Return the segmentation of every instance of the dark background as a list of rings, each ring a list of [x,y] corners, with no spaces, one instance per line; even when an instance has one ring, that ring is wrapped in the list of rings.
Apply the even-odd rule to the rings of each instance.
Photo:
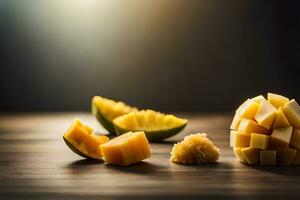
[[[25,0],[0,0],[0,111],[27,111],[88,110],[91,96],[98,95],[117,99],[142,108],[151,108],[166,111],[189,111],[212,112],[231,111],[246,98],[270,91],[280,93],[300,100],[299,85],[297,69],[299,68],[300,7],[298,1],[254,1],[229,0],[225,1],[207,0],[109,0],[105,1],[87,0]]]

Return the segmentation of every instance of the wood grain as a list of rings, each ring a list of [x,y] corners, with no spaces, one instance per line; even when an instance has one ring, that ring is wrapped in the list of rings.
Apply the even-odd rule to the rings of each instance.
[[[116,199],[225,199],[270,199],[287,199],[300,196],[300,167],[249,167],[236,161],[228,143],[228,129],[231,119],[231,115],[180,115],[190,119],[188,126],[178,135],[162,143],[151,143],[153,153],[152,157],[138,164],[128,167],[119,167],[108,165],[102,162],[91,161],[83,159],[73,153],[67,148],[62,139],[62,135],[75,117],[79,117],[85,122],[95,126],[97,134],[105,132],[90,114],[86,113],[37,113],[33,114],[0,114],[0,199]],[[218,164],[195,166],[184,166],[169,162],[169,153],[173,143],[182,139],[184,135],[198,132],[207,132],[209,136],[221,150],[221,157]]]

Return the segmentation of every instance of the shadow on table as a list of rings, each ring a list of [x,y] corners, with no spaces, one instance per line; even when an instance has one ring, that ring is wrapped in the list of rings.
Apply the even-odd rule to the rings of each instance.
[[[276,174],[280,175],[293,177],[293,176],[298,178],[300,175],[300,166],[252,166],[244,165],[261,171],[262,171],[273,174]]]

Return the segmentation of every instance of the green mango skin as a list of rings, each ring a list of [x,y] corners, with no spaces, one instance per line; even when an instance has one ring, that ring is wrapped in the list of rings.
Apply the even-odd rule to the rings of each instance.
[[[76,148],[64,137],[63,136],[64,141],[66,144],[72,151],[78,155],[87,159],[95,159],[97,160],[101,158],[99,158],[91,157],[85,154]]]
[[[183,125],[182,126],[166,130],[158,131],[152,131],[152,132],[141,130],[130,130],[124,129],[115,125],[114,127],[117,134],[117,135],[121,135],[127,132],[132,131],[144,131],[146,136],[149,141],[154,142],[158,142],[175,135],[181,131],[182,130],[183,130],[187,123]]]
[[[96,118],[98,121],[109,133],[114,134],[115,134],[115,130],[112,122],[105,118],[105,116],[97,109],[96,105],[92,102],[92,113]]]

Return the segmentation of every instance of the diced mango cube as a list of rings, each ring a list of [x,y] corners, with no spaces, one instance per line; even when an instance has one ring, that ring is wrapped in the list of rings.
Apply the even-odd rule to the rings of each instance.
[[[276,112],[276,114],[274,122],[272,126],[273,130],[274,129],[282,127],[285,127],[290,125],[281,108],[282,107],[279,107]]]
[[[236,114],[240,115],[242,117],[250,119],[253,119],[256,113],[259,106],[259,103],[255,102],[250,99],[246,100],[236,111]]]
[[[260,151],[260,165],[264,166],[267,165],[276,165],[276,151],[274,150],[263,150],[265,151]]]
[[[294,129],[290,126],[288,127],[286,127],[274,129],[271,135],[271,142],[272,146],[276,148],[276,149],[281,148],[288,148],[289,146],[290,141],[293,130]]]
[[[105,136],[99,136],[94,134],[90,134],[87,138],[79,147],[80,150],[85,153],[93,157],[97,158],[101,158],[102,156],[101,151],[99,151],[99,145],[103,144],[109,140],[109,138]]]
[[[256,114],[254,118],[258,123],[260,125],[268,129],[270,129],[272,125],[275,118],[276,108],[271,104],[267,101],[261,101],[261,104],[260,102],[259,107]]]
[[[300,149],[296,150],[296,154],[292,162],[292,165],[300,165],[300,150],[298,150]]]
[[[257,165],[259,162],[260,150],[251,148],[249,147],[245,147],[247,148],[242,148],[241,150],[242,154],[249,165]]]
[[[294,99],[290,101],[283,106],[282,109],[285,115],[289,122],[293,127],[300,128],[300,107],[298,103]]]
[[[241,117],[237,114],[236,113],[231,124],[230,129],[233,130],[237,130],[241,120]]]
[[[295,148],[300,149],[300,129],[296,129],[294,128],[292,133],[290,141],[290,145]]]
[[[231,130],[230,133],[230,147],[249,147],[250,142],[250,138],[249,134],[248,134],[238,131]]]
[[[247,162],[243,155],[241,151],[242,148],[240,147],[234,147],[233,150],[236,157],[239,161],[243,163],[247,163]]]
[[[251,99],[254,101],[258,103],[262,103],[260,102],[265,101],[267,100],[263,97],[265,96],[260,95],[258,96],[257,96]]]
[[[295,149],[289,148],[285,148],[283,149],[279,149],[277,152],[277,161],[278,165],[281,165],[285,166],[287,165],[291,165],[293,161],[297,151]]]
[[[239,131],[250,134],[250,133],[254,133],[267,134],[269,133],[268,129],[265,128],[259,125],[253,120],[245,119],[241,119],[240,123],[238,127],[238,131]]]
[[[278,108],[284,105],[289,102],[289,99],[288,98],[281,95],[276,94],[272,93],[268,93],[268,100],[274,107]]]
[[[111,164],[123,166],[127,166],[141,161],[151,156],[151,152],[149,144],[144,132],[129,132],[115,138],[104,144],[100,146],[101,148],[102,154],[106,162]]]
[[[251,133],[250,144],[250,146],[251,148],[255,148],[265,150],[269,147],[270,136],[266,135],[259,134],[253,133]]]
[[[64,137],[72,144],[77,146],[81,144],[91,133],[87,131],[84,127],[76,125],[75,126],[71,126],[68,131],[64,134]]]

